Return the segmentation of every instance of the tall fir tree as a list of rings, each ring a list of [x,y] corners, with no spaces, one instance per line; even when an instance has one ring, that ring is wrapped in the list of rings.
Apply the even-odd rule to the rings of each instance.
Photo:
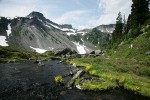
[[[127,25],[125,33],[127,34],[128,33],[127,39],[130,38],[134,38],[138,36],[140,33],[141,35],[141,24],[142,26],[149,17],[150,12],[149,11],[149,4],[150,0],[132,0],[133,3],[131,7],[131,13],[128,17]]]
[[[122,15],[120,11],[118,14],[118,16],[116,20],[116,26],[114,32],[112,34],[112,42],[118,42],[121,38],[122,36],[123,28]]]
[[[143,24],[146,20],[148,18],[149,12],[149,2],[150,0],[132,0],[133,3],[131,7],[131,17],[130,15],[131,19],[130,18],[131,22],[130,20],[131,29],[132,28],[138,27],[138,26]]]

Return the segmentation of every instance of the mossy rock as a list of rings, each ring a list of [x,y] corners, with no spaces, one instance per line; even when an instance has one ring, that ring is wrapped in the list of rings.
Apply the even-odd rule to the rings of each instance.
[[[59,76],[55,76],[54,79],[56,83],[57,84],[61,85],[65,83],[65,82],[62,77],[61,75],[57,75]]]

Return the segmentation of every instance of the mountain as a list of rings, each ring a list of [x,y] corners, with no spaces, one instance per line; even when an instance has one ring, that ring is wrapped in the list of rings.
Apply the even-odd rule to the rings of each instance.
[[[70,31],[67,37],[72,40],[72,41],[77,42],[81,44],[87,44],[85,45],[91,48],[100,49],[105,49],[108,43],[111,38],[111,32],[115,29],[115,25],[113,24],[109,24],[111,25],[101,25],[92,29],[87,29],[77,30],[76,32],[72,32],[72,34]],[[94,48],[93,46],[94,44]]]
[[[113,33],[113,32],[115,29],[115,24],[111,24],[107,25],[100,25],[96,27],[96,28],[102,32],[107,33]]]
[[[83,40],[87,41],[95,45],[95,47],[103,49],[105,49],[110,39],[111,35],[109,33],[105,33],[101,31],[96,28],[93,28],[92,30],[83,36]]]
[[[43,14],[38,12],[33,11],[28,15],[25,17],[16,17],[12,19],[3,17],[0,17],[0,37],[1,41],[0,45],[5,46],[11,46],[37,52],[42,53],[46,51],[55,51],[67,48],[69,48],[76,51],[81,54],[88,53],[92,51],[97,49],[101,49],[105,48],[108,43],[109,39],[111,38],[111,34],[115,27],[115,24],[105,25],[101,25],[96,27],[92,29],[85,29],[81,30],[75,29],[71,25],[67,24],[63,24],[61,25],[54,22],[50,20],[45,18]]]
[[[95,48],[100,49],[105,49],[108,43],[112,36],[113,31],[115,30],[115,26],[117,25],[113,24],[110,24],[108,25],[100,25],[94,28],[90,29],[86,29],[78,30],[74,33],[71,34],[71,33],[67,35],[70,35],[70,38],[74,41],[81,43],[86,43],[84,42],[94,44]]]
[[[24,49],[33,51],[34,50],[40,53],[42,53],[46,51],[55,51],[59,49],[71,48],[69,49],[78,51],[78,53],[86,53],[96,49],[92,43],[91,46],[86,45],[86,43],[81,44],[72,40],[66,36],[68,36],[71,34],[76,34],[77,30],[72,28],[72,26],[67,24],[60,25],[51,21],[50,20],[45,18],[43,14],[38,12],[31,12],[30,14],[25,17],[17,17],[13,19],[10,20],[10,19],[2,17],[0,17],[0,39],[3,40],[4,43],[0,45],[7,46],[11,46]],[[5,27],[2,27],[4,23]]]

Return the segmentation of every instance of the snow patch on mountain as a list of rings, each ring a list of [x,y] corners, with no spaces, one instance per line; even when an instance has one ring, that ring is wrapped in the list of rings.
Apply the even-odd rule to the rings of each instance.
[[[72,42],[76,45],[78,53],[81,54],[85,54],[86,52],[86,48],[87,50],[86,46],[80,44],[75,42]]]
[[[38,53],[43,53],[47,51],[47,50],[39,48],[35,48],[31,46],[29,47],[34,50]]]
[[[82,36],[86,34],[88,32],[76,32],[78,33],[82,35]]]
[[[107,33],[113,33],[113,32],[115,28],[115,24],[111,24],[107,25],[100,25],[96,27],[96,28],[102,32]]]
[[[28,16],[30,17],[27,18],[32,19],[33,17]]]
[[[43,23],[43,21],[42,20],[38,18],[39,21]]]
[[[51,50],[55,49],[53,47],[49,47],[50,51]]]
[[[49,27],[51,26],[55,28],[60,30],[61,29],[57,26],[48,22],[46,22],[46,26],[50,26]]]
[[[46,24],[45,27],[46,25],[49,29],[50,28],[52,27]]]
[[[70,32],[66,32],[67,35],[76,35],[78,33]]]
[[[7,33],[8,38],[11,33],[11,27],[9,23],[8,25],[8,29],[7,31],[6,29]]]
[[[4,36],[0,36],[0,45],[3,46],[8,46],[8,44],[6,40],[6,37]]]
[[[60,29],[65,32],[69,32],[67,31],[71,32],[70,31],[75,33],[77,31],[73,29],[64,28]]]

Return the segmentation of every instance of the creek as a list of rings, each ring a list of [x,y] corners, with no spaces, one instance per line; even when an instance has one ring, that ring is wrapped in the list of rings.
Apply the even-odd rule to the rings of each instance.
[[[129,91],[121,89],[116,89],[108,91],[102,92],[83,91],[74,88],[72,89],[68,89],[65,87],[56,85],[54,81],[54,77],[58,75],[63,75],[68,73],[69,75],[71,65],[67,65],[66,63],[60,63],[59,61],[55,60],[44,61],[45,66],[38,67],[36,63],[30,62],[10,63],[0,64],[0,100],[144,100],[148,99],[144,97]],[[65,84],[73,77],[69,76],[68,76],[64,78],[65,80]]]

